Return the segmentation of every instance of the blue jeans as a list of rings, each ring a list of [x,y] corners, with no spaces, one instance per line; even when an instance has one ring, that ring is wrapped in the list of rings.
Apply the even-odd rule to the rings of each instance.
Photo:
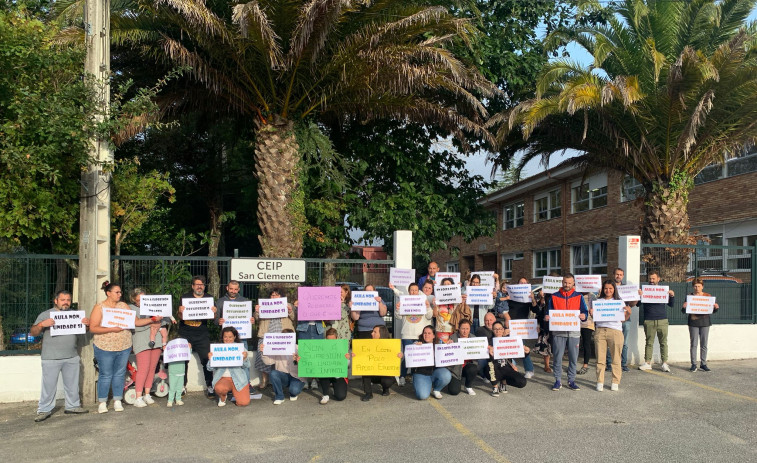
[[[621,367],[627,367],[628,359],[627,355],[628,347],[628,335],[630,328],[631,323],[630,320],[622,323],[622,331],[624,338],[621,359]],[[606,365],[611,365],[611,357],[609,349],[606,356]]]
[[[576,374],[576,368],[579,352],[579,346],[580,338],[569,338],[565,336],[552,336],[552,351],[553,355],[552,366],[556,381],[561,381],[562,369],[562,360],[567,345],[569,364],[567,374],[569,382],[574,382]]]
[[[282,372],[274,370],[269,373],[269,378],[274,390],[274,400],[284,400],[284,393],[283,388],[288,386],[290,397],[294,397],[298,396],[305,386],[305,383],[287,373]]]
[[[302,339],[306,340],[317,339],[324,339],[323,334],[318,334],[316,325],[310,325],[308,324],[306,330],[302,331],[298,329],[297,334],[297,338],[298,340]],[[315,323],[323,323],[318,321]]]
[[[478,364],[478,370],[477,374],[482,378],[486,379],[488,378],[487,373],[489,359],[479,359],[477,360]]]
[[[526,372],[532,372],[534,371],[534,367],[533,362],[530,356],[530,351],[528,355],[527,353],[523,359],[523,363],[525,371]],[[517,367],[517,363],[515,359],[513,359],[513,365],[514,363]]]
[[[416,398],[420,400],[424,400],[428,398],[433,388],[434,391],[440,391],[451,382],[452,375],[448,368],[436,368],[431,375],[420,374],[418,373],[413,374],[413,382]]]
[[[123,397],[126,367],[132,348],[130,347],[121,351],[106,351],[101,349],[94,345],[94,355],[97,361],[99,372],[97,386],[98,402],[107,402],[108,396],[112,389],[113,400],[121,400]]]
[[[411,345],[417,341],[414,339],[401,339],[402,352],[404,353],[405,348],[407,345]],[[406,368],[404,357],[403,358],[401,362],[401,368],[400,377],[405,377],[407,374],[407,366]]]

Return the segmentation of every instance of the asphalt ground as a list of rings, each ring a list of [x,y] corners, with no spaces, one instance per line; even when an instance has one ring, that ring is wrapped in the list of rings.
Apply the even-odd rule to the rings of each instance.
[[[53,417],[41,423],[34,423],[36,403],[0,404],[0,454],[3,462],[41,461],[170,462],[262,462],[462,461],[489,462],[757,462],[757,360],[709,362],[713,372],[688,372],[688,364],[671,365],[673,373],[662,373],[656,365],[652,373],[633,370],[623,375],[620,392],[610,392],[608,375],[604,392],[596,392],[594,371],[577,378],[582,390],[551,392],[553,377],[540,369],[524,389],[512,389],[494,399],[482,381],[475,384],[476,396],[460,395],[420,401],[413,398],[411,385],[395,389],[389,397],[382,397],[376,388],[372,402],[360,402],[362,381],[352,380],[346,401],[319,405],[320,392],[304,390],[298,401],[273,406],[271,389],[247,408],[220,407],[199,393],[189,393],[183,407],[165,408],[165,399],[157,399],[156,405],[141,409],[126,405],[125,412],[98,415],[94,405],[86,416],[63,415],[61,399]]]

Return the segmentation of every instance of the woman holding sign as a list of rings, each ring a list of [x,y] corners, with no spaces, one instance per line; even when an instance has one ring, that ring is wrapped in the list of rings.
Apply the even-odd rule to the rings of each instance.
[[[519,388],[523,388],[527,383],[526,377],[518,372],[512,363],[512,359],[495,359],[494,350],[494,338],[506,337],[506,329],[502,322],[496,321],[492,326],[493,337],[489,341],[489,351],[490,357],[486,374],[491,384],[492,388],[491,396],[498,397],[500,392],[507,392],[507,385],[513,386]],[[528,354],[530,352],[529,348],[524,346],[524,353]]]
[[[701,346],[700,357],[700,369],[706,372],[711,371],[706,363],[707,355],[707,348],[709,328],[712,325],[709,314],[698,314],[690,313],[688,316],[688,324],[690,336],[690,350],[691,366],[689,371],[693,372],[697,371],[696,361],[697,357],[697,348],[698,342]],[[703,292],[704,281],[698,278],[693,281],[693,289],[692,296],[707,297],[712,297],[709,293]],[[718,303],[714,303],[713,309],[713,313],[719,309]],[[682,309],[682,313],[686,313],[687,303],[685,302]]]
[[[611,391],[618,391],[622,374],[621,359],[624,337],[622,331],[622,323],[630,318],[631,312],[631,307],[623,305],[623,320],[603,321],[598,321],[594,318],[596,330],[594,337],[597,356],[597,365],[596,369],[597,381],[596,391],[602,391],[604,384],[604,377],[606,365],[606,355],[599,355],[607,351],[609,346],[612,362],[612,378]],[[596,301],[611,300],[621,301],[619,296],[615,282],[609,279],[603,282],[601,295]],[[594,306],[593,304],[589,311],[590,316],[594,317]]]
[[[104,301],[95,305],[90,316],[90,332],[94,334],[93,342],[94,348],[94,355],[97,362],[98,370],[97,394],[99,404],[98,413],[107,413],[107,406],[108,394],[112,391],[114,410],[118,412],[123,411],[122,401],[124,389],[126,367],[132,346],[132,334],[130,330],[115,326],[102,326],[104,309],[122,309],[129,310],[128,305],[120,300],[122,292],[120,286],[107,281],[101,286],[107,296]]]
[[[273,362],[264,360],[262,345],[265,333],[271,333],[294,332],[295,327],[294,323],[295,319],[295,314],[291,304],[287,304],[288,312],[288,316],[280,318],[261,318],[260,311],[260,305],[256,305],[254,317],[258,326],[258,354],[255,359],[255,367],[261,374],[260,388],[264,389],[267,385],[269,374],[273,368]],[[269,299],[276,299],[282,297],[282,291],[275,288],[269,292]]]
[[[375,383],[381,385],[382,389],[382,396],[389,396],[391,387],[395,382],[395,378],[390,376],[363,376],[362,379],[364,395],[360,400],[365,402],[370,401],[373,397],[372,385]],[[370,339],[389,339],[390,337],[388,330],[385,325],[377,325],[370,331]],[[398,352],[398,357],[402,358],[403,354]],[[352,357],[356,356],[353,352]]]
[[[427,366],[423,367],[415,367],[413,375],[413,386],[417,400],[426,400],[432,394],[437,400],[442,398],[441,390],[451,382],[452,375],[449,369],[445,367],[437,368],[433,366]],[[427,325],[423,330],[416,344],[435,344],[436,334],[432,325]]]
[[[387,313],[388,307],[377,294],[374,299],[378,304],[378,311],[360,311],[354,310],[351,314],[352,320],[355,320],[357,331],[356,339],[371,339],[373,330],[375,326],[385,326],[385,322],[383,318]],[[376,291],[373,285],[366,285],[364,289],[365,292],[372,292]]]
[[[452,375],[452,377],[448,386],[448,391],[450,395],[455,396],[460,393],[464,380],[465,389],[468,395],[475,395],[475,391],[471,388],[477,375],[478,369],[478,364],[477,360],[465,360],[464,364],[448,367]],[[450,337],[450,341],[456,343],[462,338],[471,338],[471,322],[467,320],[462,320],[459,325],[458,331]]]
[[[160,329],[165,321],[169,324],[171,319],[139,315],[135,322],[135,329],[132,339],[134,352],[136,357],[137,371],[135,382],[136,399],[134,406],[138,408],[142,408],[155,403],[150,394],[155,371],[163,349],[152,347],[156,344],[163,347],[168,342],[166,329]],[[129,294],[133,304],[128,307],[139,313],[141,295],[147,293],[141,288],[133,288]],[[151,338],[154,343],[150,346]]]
[[[235,405],[242,407],[249,405],[250,401],[249,386],[249,382],[246,369],[249,369],[249,361],[247,358],[247,350],[242,351],[243,362],[242,366],[232,367],[213,367],[210,362],[206,368],[213,373],[212,387],[219,399],[218,406],[221,407],[226,405],[227,396],[230,391],[233,394]],[[235,327],[227,326],[222,329],[221,334],[222,344],[242,343],[237,331]],[[212,359],[214,353],[208,352],[208,360]]]

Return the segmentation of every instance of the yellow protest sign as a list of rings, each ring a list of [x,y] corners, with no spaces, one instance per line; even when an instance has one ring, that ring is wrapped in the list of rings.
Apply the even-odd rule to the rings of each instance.
[[[401,341],[398,339],[354,339],[352,344],[354,357],[352,360],[352,374],[356,376],[398,376],[400,373],[400,365],[401,359],[397,356],[401,351]]]

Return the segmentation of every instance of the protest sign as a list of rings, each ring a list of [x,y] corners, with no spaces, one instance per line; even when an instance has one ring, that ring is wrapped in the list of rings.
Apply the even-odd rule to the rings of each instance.
[[[417,345],[411,344],[404,347],[404,358],[407,368],[434,366],[434,344],[427,343]]]
[[[214,301],[212,297],[203,297],[201,298],[182,298],[182,306],[184,306],[184,310],[182,314],[182,320],[191,320],[214,319],[214,313],[212,309],[214,306]]]
[[[444,367],[463,364],[465,359],[465,354],[461,345],[457,343],[451,343],[447,344],[435,344],[435,367]]]
[[[209,362],[210,366],[215,368],[222,367],[239,367],[243,365],[244,359],[243,355],[244,347],[242,343],[224,343],[220,344],[212,343],[210,346],[212,356]]]
[[[181,362],[191,360],[191,351],[188,340],[181,338],[177,338],[168,342],[165,347],[163,357],[164,363]]]
[[[396,287],[406,287],[415,282],[416,272],[415,274],[415,269],[403,269],[399,268],[391,267],[390,272],[389,282]]]
[[[352,291],[352,302],[351,311],[379,311],[379,302],[375,298],[379,296],[377,291]]]
[[[511,300],[515,302],[527,303],[531,302],[530,294],[531,294],[531,284],[517,284],[515,285],[507,285],[507,291],[509,295]]]
[[[575,275],[575,291],[582,293],[596,293],[600,291],[602,287],[602,275]]]
[[[50,336],[56,336],[78,334],[86,334],[86,328],[82,321],[85,316],[85,311],[72,311],[68,310],[62,311],[57,311],[55,310],[50,312],[50,316],[54,321],[54,325],[50,327]]]
[[[315,378],[344,378],[348,377],[348,369],[349,361],[345,356],[349,350],[349,341],[345,339],[323,339],[307,340],[303,339],[298,342],[298,354],[300,357],[298,364],[298,374],[300,377]]]
[[[110,308],[102,307],[102,314],[101,327],[118,327],[124,329],[134,329],[135,325],[136,311],[118,308]]]
[[[278,297],[280,298],[268,299],[259,299],[258,314],[261,319],[267,319],[284,318],[288,316],[288,303],[286,297]]]
[[[291,355],[295,353],[296,347],[296,333],[265,333],[263,343],[264,347],[263,352],[264,355]]]
[[[623,285],[617,286],[618,295],[622,300],[626,302],[639,301],[640,297],[638,290],[639,290],[638,285]]]
[[[612,321],[625,321],[625,310],[624,312],[625,302],[621,300],[617,300],[597,299],[592,302],[593,314],[593,318],[595,322]]]
[[[435,300],[437,305],[452,304],[457,304],[462,302],[461,291],[460,286],[456,285],[446,285],[442,286],[435,286]]]
[[[472,338],[459,338],[458,343],[462,346],[464,353],[464,360],[481,359],[489,359],[488,344],[488,339],[485,337],[474,337]]]
[[[148,316],[171,317],[173,313],[172,299],[172,295],[150,295],[142,294],[140,297],[140,303],[139,312],[140,316]]]
[[[222,328],[228,327],[232,327],[236,329],[239,335],[240,339],[250,339],[252,336],[252,324],[249,319],[224,319],[224,322]]]
[[[712,314],[714,311],[715,297],[687,295],[686,308],[686,314]]]
[[[669,300],[669,286],[653,285],[642,285],[642,289],[641,300],[642,303],[660,303],[667,304]]]
[[[493,286],[474,286],[468,285],[466,288],[466,303],[469,305],[494,305],[493,294]]]
[[[521,358],[525,357],[524,346],[522,339],[511,337],[493,337],[494,359],[502,359]]]
[[[337,286],[332,287],[302,287],[298,288],[298,308],[297,315],[299,321],[341,320],[341,288]]]
[[[398,355],[401,351],[401,344],[400,339],[353,339],[353,352],[355,356],[352,361],[352,374],[358,376],[399,376],[400,372],[400,359]]]
[[[562,277],[544,276],[542,286],[542,292],[545,294],[552,294],[559,291],[562,286]]]
[[[441,285],[442,280],[448,278],[452,279],[454,284],[459,285],[460,283],[460,272],[438,272],[435,276],[435,281],[434,279],[435,286]]]
[[[478,275],[480,280],[480,286],[489,286],[494,287],[496,283],[494,277],[494,271],[477,271],[471,273],[471,279],[474,275]]]
[[[222,318],[227,319],[244,319],[249,320],[252,316],[252,301],[224,301],[222,311]]]
[[[511,337],[517,337],[521,339],[538,339],[538,328],[536,319],[524,319],[520,320],[510,320],[509,324],[510,334]]]
[[[549,331],[580,331],[580,311],[576,310],[551,310],[549,313]]]
[[[429,309],[426,305],[427,299],[425,295],[400,295],[397,311],[397,315],[425,315]]]

